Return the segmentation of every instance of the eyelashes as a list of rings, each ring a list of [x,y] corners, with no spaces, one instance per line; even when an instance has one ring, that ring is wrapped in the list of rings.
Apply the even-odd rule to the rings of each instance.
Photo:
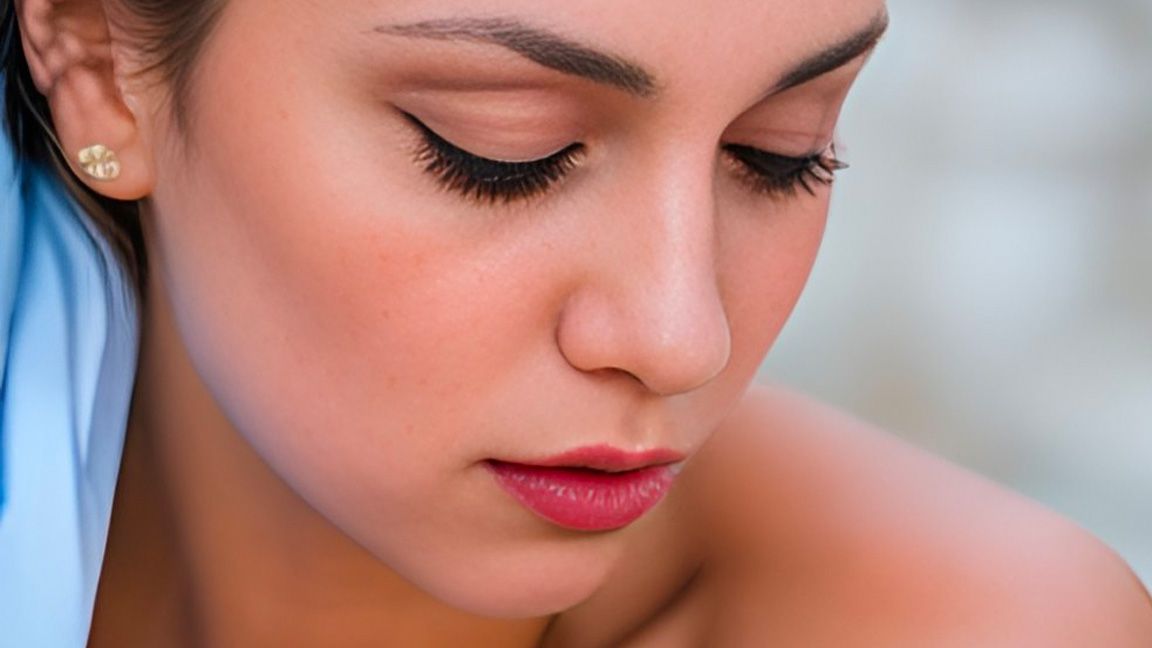
[[[527,161],[505,161],[489,159],[470,153],[446,140],[409,113],[402,113],[422,137],[415,154],[415,161],[443,187],[481,204],[501,204],[530,199],[544,194],[564,178],[579,162],[585,149],[582,143],[574,143],[546,157]],[[749,188],[757,193],[776,198],[793,197],[801,188],[811,195],[815,195],[815,187],[833,184],[836,171],[847,168],[848,164],[836,159],[833,145],[819,153],[798,157],[779,155],[749,146],[729,144],[722,149],[736,165],[737,173]]]
[[[472,154],[450,143],[414,117],[405,113],[405,117],[418,129],[423,140],[417,151],[416,161],[444,187],[482,203],[505,203],[541,195],[565,176],[576,164],[584,148],[582,144],[575,143],[547,157],[528,161],[507,161],[493,160]]]
[[[792,197],[801,187],[810,195],[815,195],[814,186],[827,186],[833,183],[836,171],[848,168],[848,164],[836,158],[834,145],[830,145],[825,151],[807,156],[797,157],[782,156],[749,146],[729,144],[723,148],[739,165],[739,171],[755,190],[773,196]]]

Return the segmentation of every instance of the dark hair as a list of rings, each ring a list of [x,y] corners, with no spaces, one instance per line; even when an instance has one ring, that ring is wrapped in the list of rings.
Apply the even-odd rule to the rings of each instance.
[[[74,177],[54,143],[55,130],[46,99],[35,88],[22,47],[14,0],[0,0],[0,64],[7,80],[4,101],[9,137],[13,140],[17,162],[42,164],[54,169],[68,191],[115,250],[140,291],[144,284],[147,262],[140,222],[140,208],[137,202],[112,199],[93,191]],[[221,11],[222,0],[115,0],[132,19],[131,33],[146,65],[141,74],[155,73],[167,86],[168,106],[178,128],[185,131],[189,122],[187,95],[193,80],[194,64]]]

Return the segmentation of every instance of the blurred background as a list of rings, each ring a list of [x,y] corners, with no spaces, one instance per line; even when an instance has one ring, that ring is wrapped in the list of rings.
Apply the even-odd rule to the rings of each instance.
[[[853,165],[838,179],[827,238],[807,292],[762,370],[762,376],[799,387],[1046,504],[1079,522],[1117,549],[1147,583],[1152,583],[1152,0],[889,0],[893,26],[851,95],[841,123],[841,157]]]

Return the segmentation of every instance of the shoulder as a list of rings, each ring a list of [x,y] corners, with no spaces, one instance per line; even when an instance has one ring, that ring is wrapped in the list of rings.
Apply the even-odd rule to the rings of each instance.
[[[715,439],[683,476],[698,499],[692,508],[713,533],[710,561],[717,571],[711,585],[724,601],[721,634],[770,637],[779,645],[942,646],[1148,646],[1152,637],[1152,600],[1121,558],[1079,526],[1031,501],[810,398],[777,386],[754,388]]]

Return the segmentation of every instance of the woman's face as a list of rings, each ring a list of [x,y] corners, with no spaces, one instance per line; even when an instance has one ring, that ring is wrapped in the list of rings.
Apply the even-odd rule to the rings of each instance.
[[[340,528],[418,586],[458,607],[496,615],[540,614],[574,605],[602,583],[629,531],[583,532],[562,528],[532,513],[496,483],[487,459],[529,463],[578,447],[608,445],[629,451],[665,448],[691,457],[740,397],[801,292],[821,239],[830,189],[822,181],[838,112],[864,56],[821,61],[847,64],[799,86],[774,92],[800,63],[877,26],[881,0],[759,0],[541,3],[537,0],[342,1],[232,0],[196,64],[186,156],[169,121],[155,123],[157,183],[148,233],[152,261],[194,365],[234,426],[292,488]],[[524,165],[477,163],[466,154]]]

